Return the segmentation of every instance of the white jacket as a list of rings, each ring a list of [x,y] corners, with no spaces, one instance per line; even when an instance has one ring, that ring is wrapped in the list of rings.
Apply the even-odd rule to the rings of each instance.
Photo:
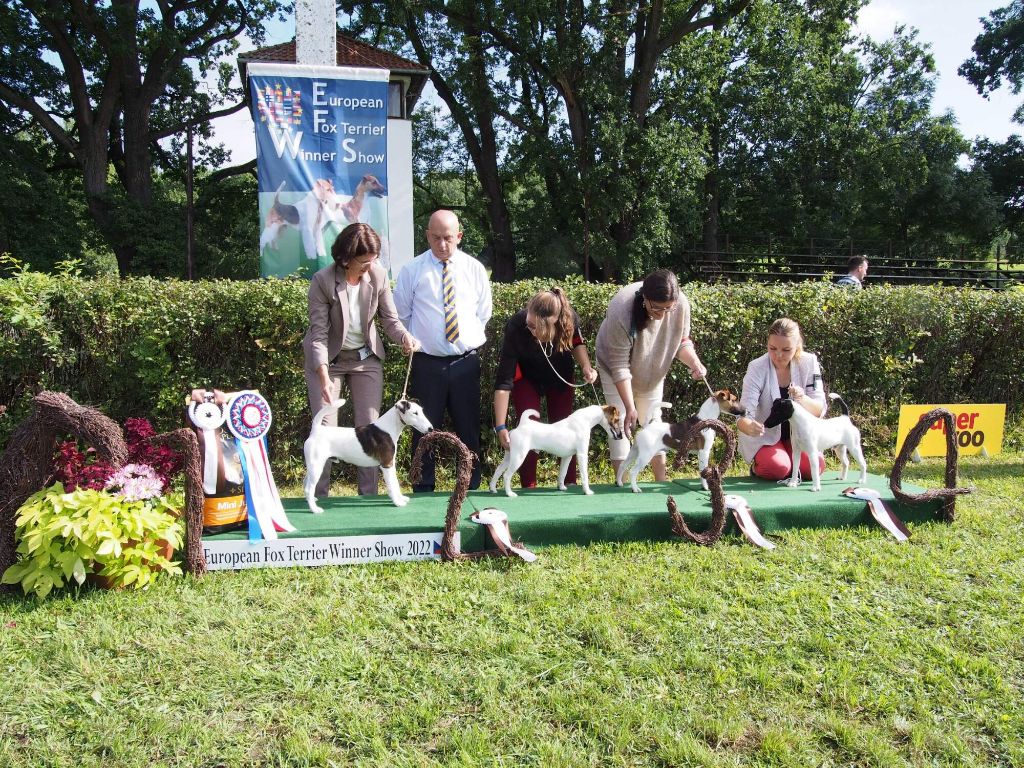
[[[769,414],[774,400],[781,396],[778,378],[768,353],[749,363],[744,379],[740,402],[745,409],[748,417],[763,423]],[[807,396],[822,404],[822,418],[827,412],[827,401],[818,358],[814,353],[804,351],[799,358],[795,358],[790,362],[791,383],[803,388]],[[753,437],[739,432],[739,449],[745,460],[751,462],[761,446],[774,444],[781,439],[781,425],[766,429],[761,437]]]

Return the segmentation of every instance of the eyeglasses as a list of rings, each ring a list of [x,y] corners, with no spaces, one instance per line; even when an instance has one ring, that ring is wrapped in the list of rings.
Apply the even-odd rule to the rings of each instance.
[[[646,299],[644,299],[644,305],[648,314],[657,315],[664,315],[670,313],[675,310],[677,305],[673,303],[667,306],[656,306]]]

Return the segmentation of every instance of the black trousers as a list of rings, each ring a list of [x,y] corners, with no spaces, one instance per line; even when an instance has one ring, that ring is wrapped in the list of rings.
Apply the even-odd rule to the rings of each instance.
[[[440,357],[419,353],[414,354],[410,379],[410,393],[419,401],[434,429],[445,429],[444,417],[447,412],[452,430],[474,455],[470,490],[479,488],[481,474],[480,457],[480,412],[481,400],[480,383],[481,375],[479,358],[475,350],[461,356]],[[432,451],[424,456],[421,482],[413,487],[414,492],[432,492],[435,488],[435,459]],[[421,435],[413,430],[412,451],[414,456]]]

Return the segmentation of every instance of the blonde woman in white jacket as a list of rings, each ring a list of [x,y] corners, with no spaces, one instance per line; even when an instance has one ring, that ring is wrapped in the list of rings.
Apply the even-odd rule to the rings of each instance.
[[[746,415],[737,420],[740,453],[752,466],[752,473],[761,478],[778,481],[789,477],[793,471],[788,421],[779,426],[765,429],[763,421],[767,418],[774,400],[787,397],[815,416],[825,416],[827,401],[817,356],[803,349],[803,339],[799,324],[788,318],[779,318],[768,328],[767,353],[748,364],[739,403],[746,409]],[[810,466],[807,454],[802,454],[800,472],[805,477],[810,477]],[[820,469],[824,472],[824,461],[822,457]]]

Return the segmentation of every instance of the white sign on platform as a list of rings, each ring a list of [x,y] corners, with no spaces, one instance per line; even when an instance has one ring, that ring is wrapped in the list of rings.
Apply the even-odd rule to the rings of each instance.
[[[298,538],[252,541],[240,539],[203,541],[204,554],[208,570],[221,570],[274,567],[315,566],[391,561],[402,561],[440,559],[443,531],[432,531],[419,533],[391,534],[341,537]],[[454,544],[457,549],[460,544],[460,536],[456,531]]]

